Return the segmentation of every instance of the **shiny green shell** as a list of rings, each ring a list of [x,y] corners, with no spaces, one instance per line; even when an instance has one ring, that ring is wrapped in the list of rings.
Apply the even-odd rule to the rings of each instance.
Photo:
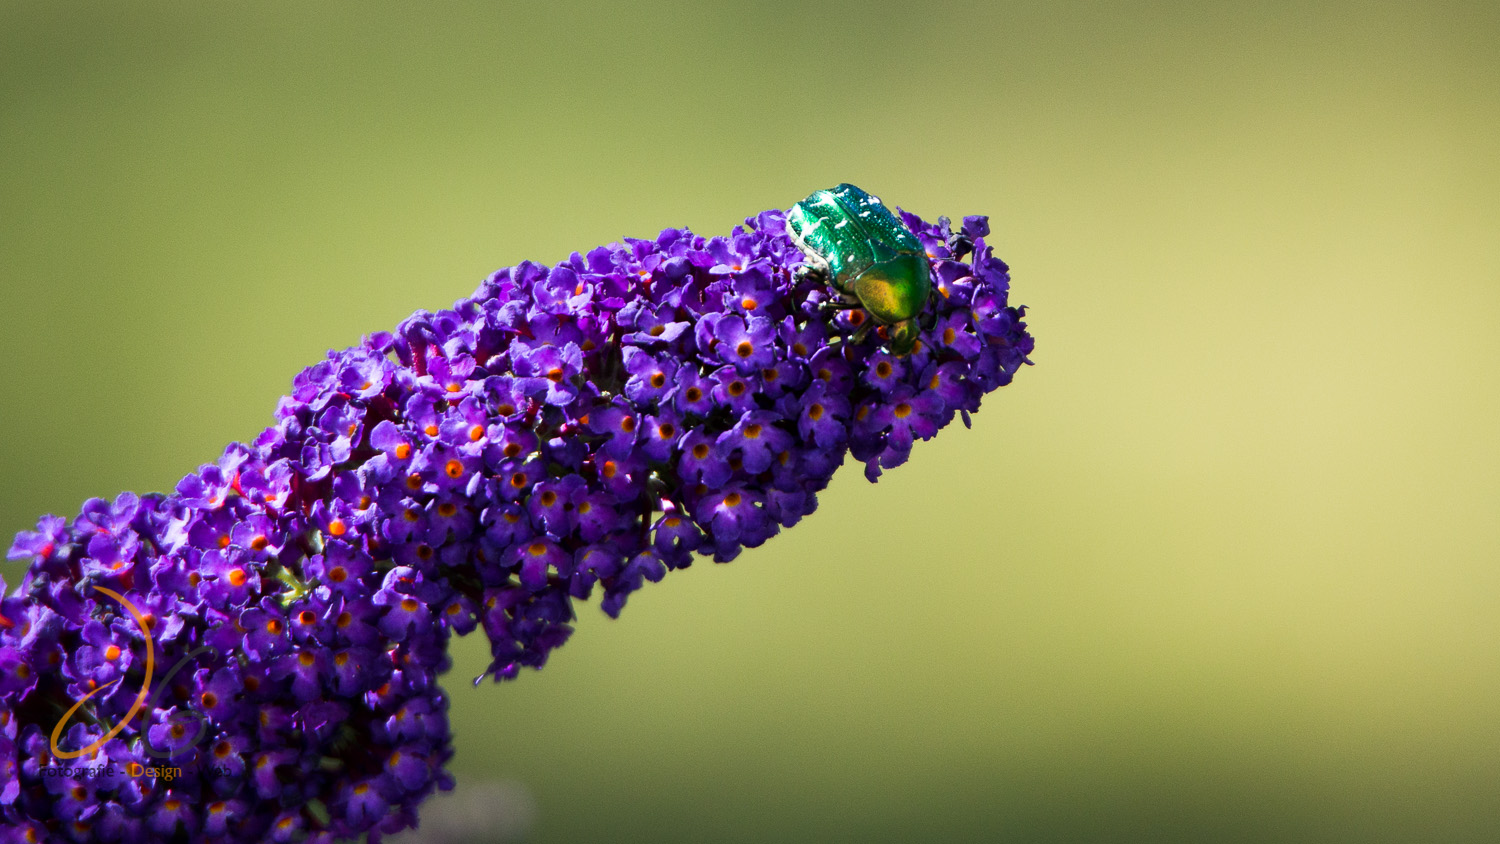
[[[817,191],[787,212],[787,229],[796,243],[808,256],[810,263],[826,266],[829,280],[835,289],[857,299],[876,321],[887,326],[914,318],[924,309],[931,287],[929,268],[923,247],[915,237],[878,198],[847,182],[831,189]]]

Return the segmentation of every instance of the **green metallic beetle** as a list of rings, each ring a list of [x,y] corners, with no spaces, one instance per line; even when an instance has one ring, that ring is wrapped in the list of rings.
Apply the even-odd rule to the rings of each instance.
[[[798,272],[803,277],[825,278],[842,296],[845,307],[863,307],[876,324],[886,326],[892,352],[901,357],[913,351],[920,332],[917,319],[924,309],[931,290],[929,267],[922,244],[878,198],[847,182],[829,190],[819,190],[788,210],[786,225],[789,234],[809,260]]]

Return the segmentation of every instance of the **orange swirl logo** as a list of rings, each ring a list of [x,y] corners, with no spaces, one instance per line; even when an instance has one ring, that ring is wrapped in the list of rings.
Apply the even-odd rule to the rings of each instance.
[[[65,751],[59,747],[59,741],[64,729],[74,714],[91,698],[120,680],[115,680],[93,689],[65,712],[51,733],[50,748],[54,757],[61,759],[71,759],[81,757],[92,753],[120,733],[142,708],[148,696],[154,667],[154,646],[143,615],[122,595],[108,588],[94,585],[94,589],[112,597],[129,612],[140,629],[146,644],[145,671],[141,689],[129,711],[105,734],[87,747],[74,751]]]

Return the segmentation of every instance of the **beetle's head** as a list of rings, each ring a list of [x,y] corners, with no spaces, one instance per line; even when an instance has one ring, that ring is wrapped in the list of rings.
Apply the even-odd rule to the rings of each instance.
[[[897,356],[906,356],[912,352],[919,339],[920,329],[915,318],[900,321],[891,325],[887,328],[891,351]]]

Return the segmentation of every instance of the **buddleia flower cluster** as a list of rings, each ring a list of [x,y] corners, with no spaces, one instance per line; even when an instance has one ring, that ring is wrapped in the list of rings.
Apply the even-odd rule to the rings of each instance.
[[[871,480],[907,459],[914,442],[977,410],[984,394],[1009,382],[1032,348],[1020,310],[1007,305],[1008,269],[985,244],[986,218],[966,217],[959,228],[902,215],[928,251],[934,286],[915,353],[894,357],[861,308],[840,308],[829,285],[794,273],[805,258],[786,233],[783,212],[765,211],[726,236],[705,239],[680,228],[575,254],[551,268],[530,262],[498,271],[452,309],[420,313],[300,372],[265,432],[183,479],[171,493],[88,501],[74,520],[51,516],[17,537],[9,557],[32,561],[23,581],[0,607],[0,841],[334,841],[414,826],[417,804],[434,790],[451,788],[448,696],[437,684],[450,634],[483,630],[493,658],[486,675],[500,680],[541,665],[571,634],[575,602],[598,594],[603,611],[616,617],[633,591],[705,556],[724,563],[812,513],[833,472],[851,455]]]

